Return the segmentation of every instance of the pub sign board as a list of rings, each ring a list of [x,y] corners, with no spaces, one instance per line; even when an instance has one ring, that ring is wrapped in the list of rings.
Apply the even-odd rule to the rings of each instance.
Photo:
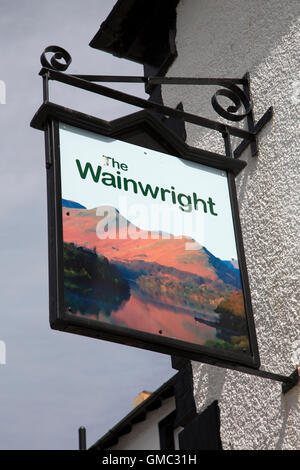
[[[161,143],[168,138],[161,127],[161,140],[156,135],[157,145],[141,145],[140,139],[132,137],[132,131],[122,133],[118,122],[118,137],[114,136],[111,125],[90,126],[83,114],[76,124],[66,113],[63,117],[48,116],[46,123],[46,154],[49,161],[48,170],[49,261],[50,289],[50,321],[52,328],[206,362],[222,361],[258,368],[259,361],[235,190],[234,176],[229,166],[214,161],[211,166],[202,163],[200,154],[196,162],[180,152],[162,151]],[[148,116],[146,111],[129,116],[131,123],[136,115]],[[154,118],[146,117],[149,123]]]

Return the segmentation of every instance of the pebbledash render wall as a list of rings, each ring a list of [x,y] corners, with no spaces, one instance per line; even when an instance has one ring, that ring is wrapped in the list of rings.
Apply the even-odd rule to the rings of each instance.
[[[259,156],[252,158],[248,149],[241,158],[247,160],[247,166],[236,179],[243,235],[262,369],[288,375],[299,365],[300,345],[299,251],[299,198],[300,190],[299,129],[298,125],[300,93],[299,58],[299,23],[300,5],[298,0],[181,0],[177,8],[177,34],[176,41],[178,56],[168,72],[168,76],[221,77],[241,77],[249,71],[256,121],[272,105],[274,109],[274,118],[259,135]],[[283,396],[280,383],[193,362],[194,395],[198,413],[217,398],[221,413],[221,438],[224,449],[300,449],[300,387],[296,387]],[[165,104],[176,106],[181,99],[186,111],[218,119],[210,104],[210,98],[217,88],[190,86],[163,86],[163,97]],[[224,152],[223,141],[218,134],[187,124],[187,143],[193,146]]]

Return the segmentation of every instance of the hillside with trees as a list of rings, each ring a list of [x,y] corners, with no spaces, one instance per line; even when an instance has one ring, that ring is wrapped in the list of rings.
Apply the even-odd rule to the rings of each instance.
[[[97,313],[100,311],[108,315],[114,310],[118,308],[122,302],[129,299],[130,295],[130,290],[128,282],[123,278],[117,268],[110,263],[107,258],[99,254],[94,250],[77,246],[73,243],[64,243],[64,276],[65,298],[65,304],[72,312],[89,313]]]

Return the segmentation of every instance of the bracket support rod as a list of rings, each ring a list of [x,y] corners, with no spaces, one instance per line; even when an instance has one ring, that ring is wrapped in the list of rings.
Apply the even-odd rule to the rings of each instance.
[[[255,141],[255,134],[251,132],[232,126],[223,124],[219,122],[209,119],[156,103],[122,92],[88,81],[84,79],[54,70],[43,68],[40,73],[40,75],[44,75],[47,71],[49,74],[49,79],[51,79],[70,85],[123,102],[145,109],[150,109],[159,113],[184,120],[191,123],[202,126],[223,133],[227,130],[232,135],[250,141]]]

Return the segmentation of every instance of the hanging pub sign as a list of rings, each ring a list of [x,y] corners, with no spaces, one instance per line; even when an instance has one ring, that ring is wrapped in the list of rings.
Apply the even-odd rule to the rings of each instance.
[[[44,131],[46,155],[48,214],[49,279],[50,324],[53,329],[106,340],[172,355],[175,368],[180,366],[180,358],[191,359],[281,382],[284,394],[299,382],[298,368],[287,376],[259,369],[260,365],[240,223],[234,177],[247,165],[239,158],[247,147],[254,157],[258,153],[257,136],[274,115],[272,105],[256,123],[251,98],[249,73],[240,78],[173,77],[82,75],[65,73],[72,60],[70,54],[62,47],[51,45],[41,55],[43,86],[43,103],[31,121],[31,127]],[[228,121],[244,121],[245,126],[239,127],[187,112],[180,105],[174,108],[103,86],[98,82],[143,83],[147,88],[160,85],[221,86],[210,99],[214,111]],[[144,109],[143,110],[110,122],[49,102],[49,81],[54,81]],[[184,122],[219,133],[224,140],[225,154],[187,145],[184,140]],[[224,97],[233,103],[225,108],[218,97]],[[240,140],[233,150],[232,136]]]
[[[50,290],[50,320],[52,328],[208,362],[221,360],[258,368],[259,363],[241,235],[234,181],[234,176],[245,163],[224,158],[206,159],[177,138],[147,112],[143,111],[109,123],[49,103],[44,104],[33,120],[32,126],[46,129],[46,154],[48,181]]]

